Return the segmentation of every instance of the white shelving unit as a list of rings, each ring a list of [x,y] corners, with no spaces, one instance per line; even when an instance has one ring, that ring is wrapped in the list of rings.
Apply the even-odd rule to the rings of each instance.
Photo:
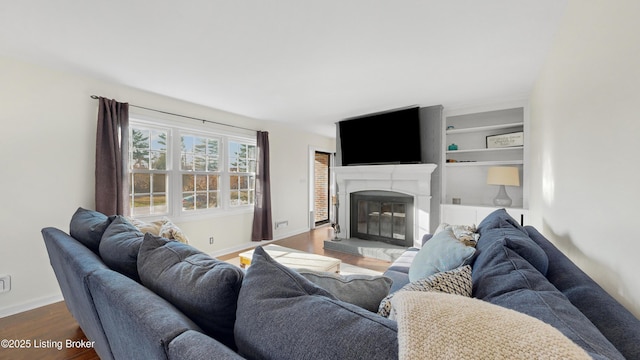
[[[528,207],[528,180],[527,173],[528,152],[527,148],[529,135],[528,122],[528,107],[525,101],[497,105],[445,111],[442,138],[443,148],[442,197],[442,222],[476,224],[497,207],[493,206],[493,199],[497,193],[499,187],[486,184],[487,171],[490,166],[513,166],[519,169],[521,187],[507,187],[507,192],[513,200],[512,206],[508,211],[519,220],[523,217]],[[523,146],[500,148],[487,148],[486,136],[512,133],[523,132],[524,138]],[[457,145],[457,150],[448,150],[451,144]],[[460,204],[454,204],[454,199],[459,199]]]

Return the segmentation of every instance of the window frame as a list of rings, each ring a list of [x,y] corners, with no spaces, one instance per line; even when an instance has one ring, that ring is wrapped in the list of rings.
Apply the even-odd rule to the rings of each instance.
[[[231,173],[228,165],[229,161],[229,145],[231,141],[254,146],[257,152],[257,140],[254,132],[240,130],[233,131],[209,124],[199,124],[187,119],[166,119],[136,114],[130,114],[129,127],[153,128],[159,130],[164,130],[168,131],[167,168],[168,177],[167,194],[167,213],[160,214],[138,215],[130,214],[132,217],[146,219],[166,217],[183,220],[196,220],[203,218],[241,214],[253,212],[255,202],[255,185],[253,194],[254,200],[250,204],[236,205],[230,205],[230,179]],[[190,172],[181,170],[181,139],[182,135],[188,135],[219,139],[218,171],[214,173],[219,174],[218,186],[219,188],[218,207],[213,208],[190,210],[183,210],[182,203],[183,194],[182,177],[185,173],[201,174],[202,172],[196,171]],[[127,147],[127,163],[125,168],[129,179],[131,179],[131,170],[128,163],[130,151]],[[132,200],[131,183],[128,188],[127,199]],[[131,204],[127,205],[132,210]]]

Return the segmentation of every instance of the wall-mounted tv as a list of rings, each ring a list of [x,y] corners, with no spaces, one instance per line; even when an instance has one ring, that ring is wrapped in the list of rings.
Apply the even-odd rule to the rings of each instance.
[[[419,106],[405,109],[374,114],[340,121],[338,125],[342,166],[390,164],[409,164],[422,162]]]

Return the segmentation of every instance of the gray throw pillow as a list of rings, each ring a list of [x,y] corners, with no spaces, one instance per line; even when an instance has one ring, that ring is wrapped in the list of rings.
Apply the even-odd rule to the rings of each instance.
[[[70,222],[70,235],[97,254],[99,251],[99,245],[104,232],[115,218],[115,216],[108,217],[100,212],[79,207],[74,214]]]
[[[137,269],[137,262],[138,252],[144,236],[137,228],[127,221],[125,217],[117,215],[105,231],[99,245],[99,254],[107,266],[114,270],[123,274],[136,281],[140,281]]]
[[[317,286],[298,273],[274,261],[262,248],[255,249],[251,265],[247,270],[239,296],[235,332],[235,337],[240,355],[250,359],[266,359],[289,360],[309,359],[320,360],[351,359],[398,359],[397,323],[352,304],[339,300],[327,291]]]
[[[138,270],[142,284],[174,305],[198,325],[209,335],[231,348],[235,349],[233,334],[235,320],[236,304],[244,273],[241,269],[233,265],[213,258],[186,244],[166,239],[147,233],[140,248],[138,259]]]
[[[423,245],[416,255],[409,269],[409,278],[410,282],[414,282],[440,272],[449,271],[470,263],[475,252],[475,248],[465,245],[456,238],[451,229],[447,229],[439,232]]]
[[[392,282],[390,278],[383,276],[356,274],[343,276],[338,274],[326,272],[317,272],[306,270],[299,270],[300,274],[310,281],[329,292],[337,298],[343,301],[356,305],[373,312],[377,312],[381,300],[388,295]]]

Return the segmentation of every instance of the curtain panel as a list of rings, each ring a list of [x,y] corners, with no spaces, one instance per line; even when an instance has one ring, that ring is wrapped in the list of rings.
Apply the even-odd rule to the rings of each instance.
[[[123,159],[128,142],[129,112],[129,104],[100,97],[97,121],[95,176],[95,206],[97,211],[109,215],[124,215],[127,210],[126,172],[124,168],[126,163]]]
[[[270,183],[270,178],[269,143],[268,132],[257,131],[257,148],[258,154],[256,174],[255,195],[254,215],[252,233],[252,241],[272,240],[273,238]]]

